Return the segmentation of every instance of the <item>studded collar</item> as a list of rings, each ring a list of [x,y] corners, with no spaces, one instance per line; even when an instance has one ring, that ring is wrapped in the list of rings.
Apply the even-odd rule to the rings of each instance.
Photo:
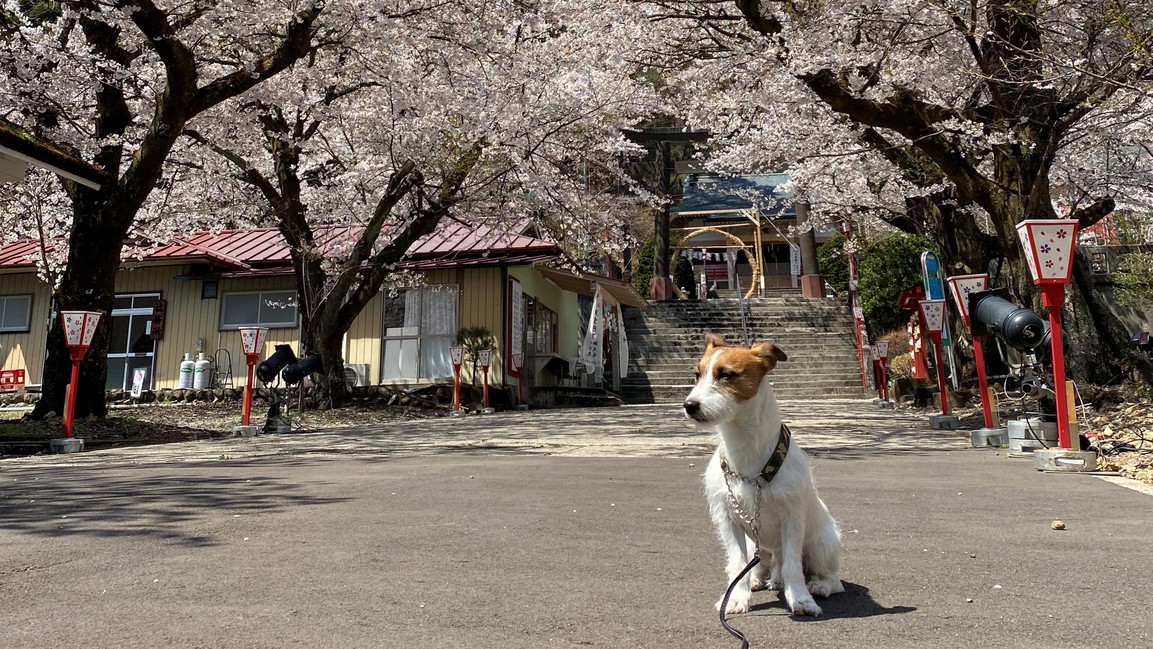
[[[778,442],[769,459],[757,477],[746,477],[731,471],[723,451],[720,458],[720,466],[726,477],[736,477],[743,480],[752,481],[759,477],[766,483],[771,482],[783,464],[788,450],[791,438],[791,430],[782,422]]]

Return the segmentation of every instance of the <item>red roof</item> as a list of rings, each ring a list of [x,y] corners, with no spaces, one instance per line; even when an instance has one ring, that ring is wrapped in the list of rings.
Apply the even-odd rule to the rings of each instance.
[[[553,257],[560,251],[555,243],[481,224],[465,224],[451,220],[442,220],[435,232],[416,241],[409,249],[409,258],[401,263],[401,267],[426,270],[455,267],[529,263]],[[291,272],[291,261],[288,248],[278,230],[271,227],[247,230],[229,230],[216,233],[197,233],[181,237],[179,241],[158,247],[138,260],[149,262],[207,260],[220,270],[231,271],[230,275],[242,276],[250,272]],[[21,240],[0,246],[0,268],[30,268],[35,266],[39,240]],[[359,226],[328,227],[318,233],[318,239],[323,249],[354,238],[362,231]]]

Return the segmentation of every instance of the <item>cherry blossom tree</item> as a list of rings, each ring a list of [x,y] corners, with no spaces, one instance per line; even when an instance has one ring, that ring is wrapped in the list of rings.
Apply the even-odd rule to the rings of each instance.
[[[8,81],[0,89],[0,116],[36,135],[47,146],[58,147],[102,171],[100,190],[61,180],[71,219],[40,219],[41,226],[56,224],[58,231],[43,230],[43,236],[67,239],[66,260],[55,279],[53,296],[56,309],[89,309],[111,313],[122,246],[158,188],[164,185],[165,162],[189,120],[277,75],[348,27],[346,13],[327,10],[322,0],[224,0],[213,2],[161,2],[153,0],[64,0],[56,3],[4,0],[0,7],[0,71]],[[110,328],[102,326],[81,370],[76,403],[76,416],[106,414],[104,391]],[[32,416],[61,411],[70,367],[59,321],[52,323],[41,398]],[[35,201],[8,200],[4,204],[5,222],[35,216],[18,210],[35,205]]]
[[[694,62],[680,65],[671,84],[684,92],[694,124],[717,133],[718,165],[744,158],[793,173],[795,191],[819,204],[866,206],[902,229],[925,231],[948,252],[946,262],[956,269],[984,270],[990,260],[1000,260],[999,280],[1028,305],[1039,305],[1024,265],[1014,225],[1027,218],[1054,218],[1059,210],[1089,227],[1121,204],[1148,211],[1151,159],[1141,141],[1150,124],[1149,96],[1153,83],[1153,6],[1142,0],[872,0],[855,4],[693,0],[650,3],[655,21],[682,24],[686,34],[674,45]],[[1153,381],[1153,367],[1129,351],[1127,333],[1096,290],[1086,258],[1079,252],[1066,320],[1072,345],[1071,365],[1081,378],[1102,383],[1116,375],[1117,368],[1100,358],[1127,358],[1139,366],[1146,381]]]
[[[653,85],[637,74],[646,67],[641,37],[653,38],[636,6],[607,7],[593,0],[559,0],[529,3],[512,0],[466,0],[450,4],[394,3],[384,11],[364,12],[347,33],[287,73],[195,119],[185,131],[191,143],[189,168],[200,168],[210,183],[229,176],[249,186],[263,204],[251,206],[252,224],[275,224],[290,250],[297,287],[303,348],[320,354],[327,374],[318,382],[322,398],[337,404],[345,394],[341,340],[356,317],[385,284],[396,284],[396,268],[416,240],[433,232],[444,218],[513,232],[534,221],[538,233],[592,252],[618,254],[624,243],[617,222],[644,197],[620,168],[620,161],[632,148],[620,134],[659,106]],[[204,157],[205,150],[218,156],[218,165]]]

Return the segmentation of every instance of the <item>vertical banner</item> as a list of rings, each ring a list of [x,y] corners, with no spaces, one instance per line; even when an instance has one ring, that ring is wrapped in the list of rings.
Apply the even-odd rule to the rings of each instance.
[[[605,303],[601,287],[597,284],[587,330],[579,354],[578,361],[583,364],[590,375],[595,374],[603,365],[603,347],[602,343],[604,328],[604,311]]]
[[[520,282],[517,278],[509,276],[509,298],[510,302],[509,311],[509,374],[513,376],[520,376],[520,367],[512,362],[513,357],[519,354],[523,357],[523,346],[525,335],[525,320],[523,290]]]

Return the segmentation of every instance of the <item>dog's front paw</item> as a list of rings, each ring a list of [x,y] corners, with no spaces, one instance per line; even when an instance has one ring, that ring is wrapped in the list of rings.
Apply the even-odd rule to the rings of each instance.
[[[822,609],[811,599],[802,599],[790,605],[792,615],[800,617],[809,616],[815,617],[822,615]]]
[[[819,597],[827,597],[833,594],[844,592],[844,587],[840,579],[836,577],[825,577],[812,579],[806,585],[807,589],[812,596]]]
[[[821,608],[816,604],[812,597],[806,590],[796,589],[786,587],[785,597],[792,615],[797,616],[820,616],[822,612]]]
[[[726,603],[723,597],[716,603],[715,608],[719,611],[724,603],[725,607],[724,612],[727,614],[733,614],[748,613],[751,599],[751,593],[747,592],[742,593],[738,592],[733,592]]]

